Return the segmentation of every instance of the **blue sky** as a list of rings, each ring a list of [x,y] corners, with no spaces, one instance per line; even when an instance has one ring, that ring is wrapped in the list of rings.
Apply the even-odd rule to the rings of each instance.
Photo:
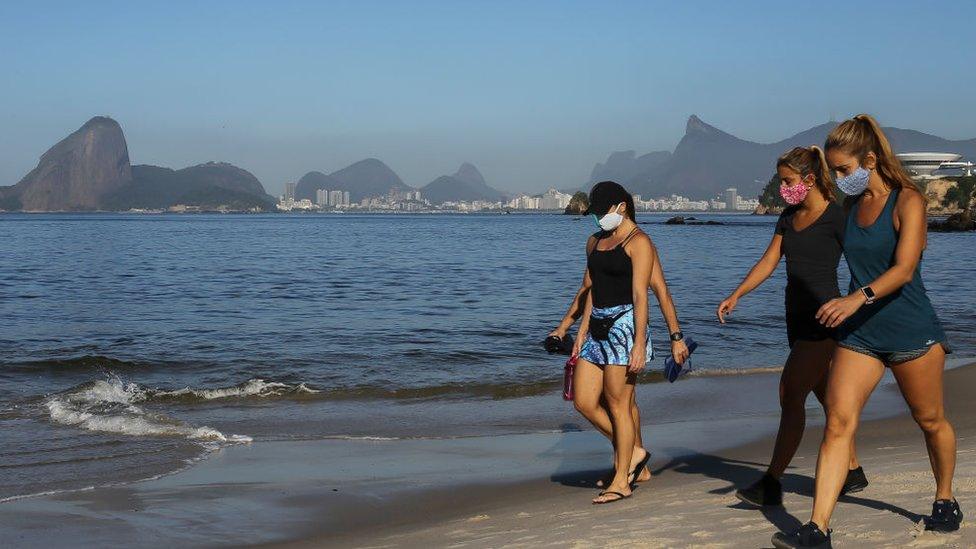
[[[0,184],[16,184],[48,147],[95,115],[110,115],[124,126],[132,162],[180,167],[210,160],[229,161],[255,173],[272,194],[310,170],[332,171],[371,155],[386,161],[408,184],[420,186],[470,160],[498,189],[535,191],[584,184],[593,165],[615,150],[671,150],[678,141],[690,114],[747,140],[774,141],[830,119],[870,111],[886,125],[909,127],[951,138],[976,137],[975,2],[524,2],[443,2],[4,2],[0,9]]]

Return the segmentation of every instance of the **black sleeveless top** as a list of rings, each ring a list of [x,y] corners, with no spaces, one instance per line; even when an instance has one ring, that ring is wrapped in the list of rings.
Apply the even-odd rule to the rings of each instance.
[[[776,234],[782,235],[782,252],[786,259],[787,282],[786,291],[786,306],[788,314],[795,313],[811,316],[826,302],[840,295],[837,276],[837,270],[843,247],[846,216],[842,207],[835,202],[829,202],[822,214],[807,227],[800,231],[794,229],[793,218],[799,208],[795,206],[786,208],[779,219],[775,230]]]
[[[633,304],[633,292],[632,288],[633,270],[632,261],[625,251],[624,246],[637,232],[636,227],[621,243],[609,250],[597,250],[600,240],[608,237],[610,233],[598,233],[597,242],[587,258],[587,265],[592,283],[592,290],[593,308],[605,308],[623,305]]]

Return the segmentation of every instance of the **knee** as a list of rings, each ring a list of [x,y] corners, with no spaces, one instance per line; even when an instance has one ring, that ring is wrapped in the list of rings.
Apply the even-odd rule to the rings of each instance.
[[[824,434],[824,439],[848,439],[853,437],[857,427],[858,419],[856,415],[848,412],[828,411],[826,424]]]
[[[620,396],[606,395],[607,406],[611,414],[618,416],[626,414],[630,414],[633,404],[630,398],[621,398]]]
[[[938,432],[948,423],[945,417],[941,412],[934,410],[929,411],[919,411],[913,412],[913,418],[924,433],[931,434]]]
[[[782,391],[780,397],[780,404],[782,412],[803,412],[805,409],[807,395],[798,392]]]
[[[581,414],[588,417],[594,415],[599,405],[597,401],[590,399],[586,399],[574,398],[573,402],[576,410]]]

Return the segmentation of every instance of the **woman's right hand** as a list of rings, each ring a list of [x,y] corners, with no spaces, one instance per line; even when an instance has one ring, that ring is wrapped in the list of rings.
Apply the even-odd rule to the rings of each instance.
[[[586,335],[582,330],[577,336],[574,342],[572,353],[572,356],[577,357],[579,356],[581,352],[586,339]]]
[[[738,298],[731,294],[729,297],[722,301],[717,310],[717,316],[721,324],[725,324],[725,315],[730,315],[737,305]]]

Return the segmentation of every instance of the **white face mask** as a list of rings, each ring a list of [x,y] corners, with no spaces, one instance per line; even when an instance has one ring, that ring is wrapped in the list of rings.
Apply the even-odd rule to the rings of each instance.
[[[611,211],[599,219],[597,224],[605,231],[613,231],[623,222],[624,216],[617,212],[619,205]]]

